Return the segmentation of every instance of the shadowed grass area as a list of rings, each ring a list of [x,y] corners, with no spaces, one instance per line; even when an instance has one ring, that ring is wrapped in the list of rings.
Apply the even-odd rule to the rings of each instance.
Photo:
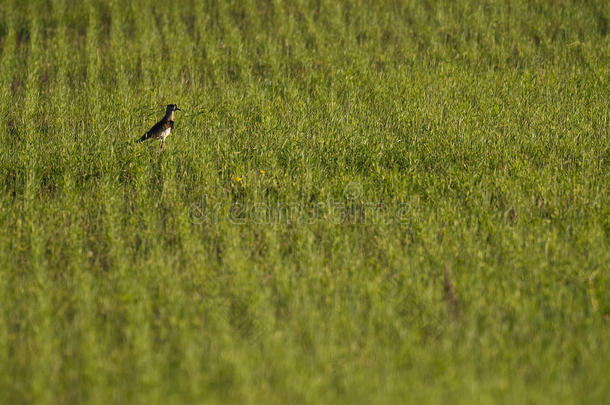
[[[602,1],[296,1],[85,1],[81,2],[5,0],[0,9],[0,285],[0,403],[600,403],[610,396],[610,97],[610,3]],[[172,133],[161,154],[157,143],[134,143],[160,117],[169,102],[181,107]]]

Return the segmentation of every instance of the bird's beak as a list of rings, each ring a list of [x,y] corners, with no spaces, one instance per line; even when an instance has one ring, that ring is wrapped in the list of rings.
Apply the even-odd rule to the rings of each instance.
[[[181,111],[181,109],[177,107],[174,109],[177,111]]]

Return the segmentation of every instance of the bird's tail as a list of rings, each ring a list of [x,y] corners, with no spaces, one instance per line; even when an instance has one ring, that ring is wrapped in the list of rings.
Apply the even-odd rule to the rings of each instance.
[[[150,138],[149,133],[144,133],[146,134],[142,135],[137,142],[141,142],[145,141]]]

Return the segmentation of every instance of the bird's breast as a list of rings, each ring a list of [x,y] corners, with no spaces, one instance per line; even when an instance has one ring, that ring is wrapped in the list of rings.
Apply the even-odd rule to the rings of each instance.
[[[168,127],[168,128],[162,131],[160,135],[160,138],[163,140],[169,135],[171,131],[171,127]]]

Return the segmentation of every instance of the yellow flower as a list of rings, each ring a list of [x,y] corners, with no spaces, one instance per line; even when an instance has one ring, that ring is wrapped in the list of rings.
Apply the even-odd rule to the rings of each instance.
[[[242,178],[238,176],[232,176],[232,180],[235,182],[241,182],[242,180]]]
[[[266,172],[264,171],[266,170],[260,169],[260,173],[261,175],[265,175]]]

